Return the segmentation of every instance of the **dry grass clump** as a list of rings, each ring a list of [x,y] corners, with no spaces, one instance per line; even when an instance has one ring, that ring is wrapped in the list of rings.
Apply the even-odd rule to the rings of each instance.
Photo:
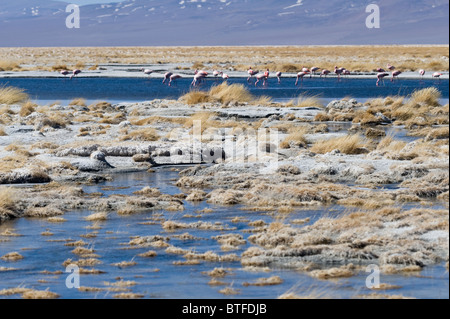
[[[5,130],[3,126],[2,128],[0,125],[0,136],[8,136],[8,135]]]
[[[108,213],[104,212],[98,212],[100,213],[95,213],[88,216],[84,218],[87,221],[103,221],[107,220],[108,216]]]
[[[348,278],[354,276],[354,272],[352,269],[352,264],[338,268],[333,268],[322,270],[315,270],[310,272],[309,275],[315,278],[325,280],[329,279]]]
[[[179,100],[189,105],[193,105],[201,103],[214,102],[219,102],[223,104],[227,104],[231,102],[249,102],[253,100],[253,96],[249,92],[243,85],[239,84],[233,84],[229,85],[225,82],[217,86],[213,86],[208,92],[196,91],[192,91],[184,95]]]
[[[19,64],[13,61],[9,60],[0,60],[0,72],[5,71],[19,71],[21,68]]]
[[[15,191],[13,189],[9,188],[0,188],[0,220],[18,216],[18,209],[16,205],[17,199],[17,195]]]
[[[283,149],[287,149],[293,147],[306,147],[308,143],[308,142],[305,136],[309,132],[309,128],[307,127],[299,127],[294,130],[281,142],[280,147]]]
[[[279,285],[283,283],[284,281],[278,276],[271,276],[273,277],[265,278],[259,278],[256,282],[252,283],[245,282],[244,281],[243,286],[259,286],[257,287],[266,286],[270,286]]]
[[[16,261],[20,260],[24,258],[23,256],[16,252],[11,252],[6,254],[0,258],[1,259],[5,261]]]
[[[418,90],[412,93],[410,99],[412,103],[428,105],[429,106],[440,106],[439,101],[441,97],[441,93],[440,92],[437,88],[433,87],[429,87],[421,90]]]
[[[80,98],[72,100],[69,104],[71,106],[86,106],[86,100],[82,98]]]
[[[29,98],[28,94],[24,93],[23,89],[16,88],[14,87],[0,86],[0,104],[5,104],[10,105],[19,103],[24,102],[29,99]]]
[[[37,105],[31,102],[25,102],[27,103],[23,104],[19,112],[19,114],[21,117],[25,117],[35,112]]]
[[[364,141],[360,135],[356,134],[342,137],[335,138],[328,140],[319,141],[314,144],[311,149],[312,152],[320,154],[324,154],[332,151],[338,149],[342,153],[350,155],[361,154],[363,149],[366,145]]]
[[[323,105],[318,96],[311,96],[303,95],[303,94],[299,96],[294,105],[295,107],[299,107],[301,108],[306,107],[310,107],[323,108]]]
[[[155,141],[159,140],[160,137],[157,132],[154,128],[146,128],[142,129],[139,129],[131,132],[127,132],[124,136],[122,136],[118,139],[121,141],[126,141],[130,140],[135,141]]]

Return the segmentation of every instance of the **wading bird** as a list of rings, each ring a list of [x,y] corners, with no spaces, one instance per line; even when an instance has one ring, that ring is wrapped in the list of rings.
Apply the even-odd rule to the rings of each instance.
[[[305,75],[310,74],[307,72],[299,72],[297,75],[297,80],[296,78],[295,86],[299,85],[298,84],[299,79],[301,79],[301,83],[303,83],[303,79]]]
[[[432,74],[432,77],[435,78],[439,79],[440,82],[440,76],[442,76],[442,73],[438,72],[436,72]]]
[[[182,76],[178,74],[175,74],[170,76],[170,80],[168,85],[171,86],[172,86],[172,82],[176,82],[174,81],[183,77]]]
[[[262,80],[263,80],[263,86],[266,86],[267,84],[268,79],[270,74],[269,71],[269,69],[268,68],[264,74],[260,74],[256,76],[256,80],[257,79],[255,83],[255,87],[256,87],[258,83]]]
[[[384,82],[384,77],[389,76],[389,73],[383,72],[379,73],[377,75],[377,80],[376,85],[379,86],[380,82]]]
[[[71,79],[81,73],[82,71],[78,69],[74,69],[76,70],[73,70],[71,77],[70,76]]]
[[[249,76],[247,80],[247,81],[249,84],[251,79],[254,75],[255,77],[259,72],[260,71],[255,71],[251,68],[253,67],[250,67],[247,72],[248,72]]]
[[[393,71],[392,74],[391,82],[393,82],[397,76],[398,77],[401,73],[402,75],[402,72],[397,70],[398,71]]]
[[[394,71],[396,69],[395,66],[391,65],[392,64],[387,64],[387,69],[391,71]]]
[[[325,69],[323,70],[322,71],[320,75],[320,77],[324,76],[325,77],[332,72],[326,69]]]
[[[343,68],[339,68],[336,66],[335,65],[334,72],[337,75],[338,79],[339,81],[342,74],[345,69]]]
[[[419,70],[419,73],[421,76],[423,80],[423,76],[424,76],[426,72],[424,69],[420,69],[422,70]]]
[[[311,70],[312,74],[315,75],[316,75],[316,72],[321,69],[318,67],[312,67]]]
[[[148,69],[143,69],[142,67],[141,72],[142,72],[147,75],[149,76],[155,71]]]
[[[281,80],[282,72],[277,72],[276,75],[278,80],[278,84],[281,84]]]
[[[69,73],[70,75],[70,72],[66,70],[61,70],[60,73],[61,74],[65,76],[66,77]]]
[[[164,74],[164,78],[162,82],[162,84],[164,84],[167,82],[165,81],[170,82],[170,78],[173,74],[172,72],[168,72]]]

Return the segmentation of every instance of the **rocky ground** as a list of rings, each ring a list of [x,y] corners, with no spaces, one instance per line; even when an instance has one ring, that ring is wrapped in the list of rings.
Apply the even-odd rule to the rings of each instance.
[[[420,271],[423,267],[448,260],[449,239],[448,218],[449,182],[448,105],[438,105],[436,96],[431,99],[396,100],[392,98],[380,99],[361,104],[354,100],[333,101],[326,107],[298,107],[291,105],[271,103],[259,104],[237,102],[223,103],[201,103],[189,106],[180,101],[160,100],[146,102],[112,105],[106,102],[87,106],[81,101],[74,101],[71,106],[0,105],[0,222],[11,218],[26,217],[48,218],[62,215],[67,211],[76,209],[127,214],[151,209],[182,210],[186,197],[191,201],[206,201],[219,205],[242,205],[249,210],[273,212],[274,223],[257,225],[249,240],[253,246],[240,256],[243,266],[280,266],[302,269],[319,278],[350,276],[366,264],[378,264],[385,273]],[[83,192],[79,184],[100,182],[110,178],[115,173],[151,170],[156,165],[193,164],[190,168],[182,170],[176,185],[185,193],[178,196],[163,194],[155,188],[148,188],[130,196],[97,197]],[[339,216],[325,217],[306,227],[282,222],[284,215],[296,210],[313,207],[320,208],[338,204],[348,208],[348,212]],[[407,141],[385,134],[392,126],[403,130],[412,138]],[[39,184],[29,188],[16,187],[21,184]],[[335,130],[336,123],[342,124],[342,129]]]

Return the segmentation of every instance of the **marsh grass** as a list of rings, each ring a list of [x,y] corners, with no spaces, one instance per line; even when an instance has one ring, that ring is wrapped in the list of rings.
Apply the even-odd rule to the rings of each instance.
[[[137,141],[155,141],[159,140],[160,136],[154,128],[142,128],[144,129],[140,129],[133,131],[124,133],[126,134],[122,136],[118,139],[121,141],[130,141],[128,140]]]
[[[4,127],[0,126],[0,136],[8,136],[8,135],[5,130]]]
[[[28,94],[25,93],[23,89],[21,89],[13,87],[4,86],[0,86],[0,104],[5,104],[9,105],[21,103],[27,101],[29,97]]]
[[[36,109],[37,105],[29,101],[25,103],[21,106],[21,108],[18,114],[22,117],[25,117],[31,114],[36,111]]]
[[[193,105],[201,103],[213,103],[218,102],[223,104],[227,104],[231,102],[251,102],[254,98],[244,86],[240,84],[233,84],[229,85],[225,82],[220,85],[214,86],[207,92],[200,91],[196,90],[190,92],[182,96],[179,100],[189,105]]]
[[[318,141],[311,147],[311,151],[315,153],[324,154],[332,151],[338,149],[342,153],[346,154],[351,155],[361,154],[361,149],[367,146],[365,142],[359,134],[351,135],[335,138],[328,140]]]
[[[9,60],[0,60],[0,72],[3,71],[18,71],[21,69],[20,65],[16,62]]]
[[[305,136],[309,132],[309,128],[307,127],[300,127],[294,129],[296,130],[292,130],[290,134],[281,142],[280,147],[283,149],[287,149],[293,147],[291,146],[300,147],[306,147],[308,143],[308,142]]]
[[[318,95],[310,96],[306,94],[302,94],[297,98],[298,99],[293,101],[294,106],[302,108],[307,107],[311,107],[322,108],[324,107]]]

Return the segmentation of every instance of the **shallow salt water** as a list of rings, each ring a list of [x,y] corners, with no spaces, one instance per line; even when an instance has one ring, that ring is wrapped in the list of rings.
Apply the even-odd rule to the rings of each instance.
[[[24,89],[30,96],[34,100],[41,103],[51,103],[58,101],[64,103],[75,98],[85,98],[89,103],[100,100],[106,100],[112,103],[121,102],[132,102],[157,99],[177,99],[184,94],[189,92],[192,79],[187,78],[178,80],[172,88],[162,84],[159,78],[76,78],[72,80],[61,78],[0,78],[0,86],[8,85]],[[276,79],[270,79],[268,87],[249,85],[245,78],[233,78],[227,82],[231,84],[235,83],[244,84],[254,96],[268,96],[277,101],[288,101],[301,95],[310,96],[316,96],[326,103],[333,99],[340,99],[346,97],[357,98],[361,103],[370,98],[385,97],[391,95],[407,96],[416,90],[433,86],[438,88],[442,94],[442,103],[448,103],[449,95],[449,79],[436,80],[402,79],[394,82],[387,80],[383,86],[375,86],[376,79],[343,79],[339,81],[335,78],[323,79],[316,77],[314,78],[305,78],[302,85],[295,86],[295,78],[285,78],[279,85]],[[198,89],[206,90],[213,86],[223,82],[210,78]]]
[[[104,282],[115,283],[119,277],[125,281],[135,281],[136,285],[128,288],[134,293],[142,294],[147,298],[252,298],[269,299],[276,298],[286,292],[292,292],[301,295],[316,295],[333,298],[348,298],[372,292],[365,287],[366,272],[351,278],[332,281],[321,281],[290,269],[273,269],[269,272],[244,270],[239,262],[212,262],[202,261],[199,265],[177,266],[172,262],[186,260],[180,255],[167,254],[164,248],[152,248],[126,249],[131,236],[146,236],[159,235],[171,238],[168,244],[201,253],[211,250],[220,255],[232,253],[239,255],[252,245],[248,243],[235,251],[222,252],[218,243],[210,237],[228,233],[239,233],[246,239],[251,235],[249,221],[264,220],[267,224],[277,219],[266,212],[250,212],[242,210],[240,206],[220,207],[203,202],[197,205],[185,202],[185,212],[150,211],[130,216],[120,216],[115,213],[109,214],[107,221],[96,223],[101,228],[97,230],[85,229],[94,224],[82,218],[93,213],[88,211],[76,211],[67,213],[63,216],[67,221],[59,224],[51,223],[43,219],[32,219],[24,218],[7,222],[0,226],[0,234],[9,229],[22,236],[16,237],[0,237],[0,256],[13,251],[19,252],[25,258],[16,262],[0,261],[0,267],[12,267],[18,270],[0,273],[0,290],[19,286],[43,290],[48,289],[59,294],[64,298],[112,298],[115,292],[82,292],[65,287],[65,281],[68,274],[54,275],[43,275],[41,271],[64,271],[62,264],[66,259],[79,260],[71,251],[74,247],[64,246],[64,239],[83,240],[89,243],[88,248],[93,248],[102,263],[93,267],[106,273],[98,275],[81,275],[81,286],[107,288]],[[389,290],[382,293],[422,298],[449,298],[448,282],[449,278],[444,265],[425,268],[419,276],[382,275],[381,282],[403,287],[396,290]],[[177,194],[183,192],[172,184],[179,174],[167,167],[156,169],[155,173],[133,173],[113,176],[114,180],[96,185],[83,187],[86,193],[101,192],[105,196],[116,194],[129,194],[146,186],[158,187],[162,193]],[[228,231],[218,231],[187,229],[171,232],[164,231],[159,222],[155,225],[142,225],[156,214],[161,214],[165,219],[188,223],[200,221],[213,223],[217,222],[236,229]],[[310,224],[324,216],[336,216],[349,209],[334,206],[302,210],[286,215],[285,223],[293,219],[311,218]],[[218,292],[225,287],[207,285],[211,278],[202,272],[213,270],[217,267],[230,268],[231,275],[219,279],[241,292],[234,296],[226,296]],[[262,287],[243,286],[243,282],[253,282],[260,278],[267,278],[276,275],[285,280],[281,285]],[[206,207],[212,208],[215,212],[202,214],[202,218],[185,218]],[[134,266],[122,268],[110,264],[132,260],[138,263]],[[198,238],[194,240],[180,240],[171,236],[188,233]],[[149,250],[157,251],[157,257],[143,258],[136,255]],[[85,238],[79,237],[93,231],[98,231],[97,238]],[[248,220],[236,223],[230,221],[238,215]],[[40,235],[47,229],[55,235],[48,237]],[[9,298],[21,297],[16,295]]]

